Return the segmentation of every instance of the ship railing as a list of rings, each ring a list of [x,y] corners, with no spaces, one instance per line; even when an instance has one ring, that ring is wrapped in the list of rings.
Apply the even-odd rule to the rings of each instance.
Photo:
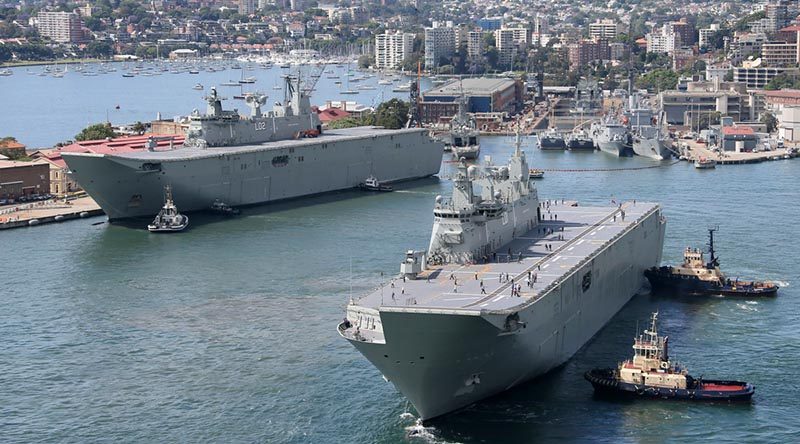
[[[555,280],[546,286],[533,297],[521,304],[510,309],[492,310],[481,310],[481,313],[503,313],[511,311],[519,311],[527,308],[531,306],[550,292],[571,278],[586,264],[591,261],[619,239],[640,225],[643,220],[660,210],[660,206],[656,205],[634,220],[634,222],[626,227],[601,245],[595,252],[585,257],[571,267],[562,275],[563,277]],[[543,261],[545,261],[561,253],[579,239],[585,234],[597,228],[613,218],[621,210],[617,209],[610,214],[583,231],[580,235],[565,243],[559,248],[549,254],[541,261],[537,262],[514,277],[514,282],[521,282],[520,279],[527,275],[529,271],[534,272],[536,268]],[[477,302],[483,302],[496,296],[510,287],[510,282],[494,291],[485,298]]]

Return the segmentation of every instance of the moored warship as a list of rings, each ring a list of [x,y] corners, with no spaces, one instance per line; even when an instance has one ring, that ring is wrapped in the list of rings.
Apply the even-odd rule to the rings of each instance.
[[[633,156],[632,140],[630,134],[626,125],[619,121],[614,117],[608,117],[592,124],[590,131],[595,144],[601,151],[620,157],[628,157]]]
[[[251,109],[250,117],[241,117],[237,110],[223,110],[221,98],[213,88],[207,98],[208,106],[206,114],[193,111],[184,145],[175,149],[157,150],[154,145],[144,151],[114,154],[62,153],[75,178],[112,220],[156,214],[161,206],[163,185],[170,184],[179,201],[175,202],[185,211],[206,210],[217,200],[234,207],[264,203],[356,187],[372,174],[387,183],[431,176],[439,172],[443,145],[432,140],[421,127],[393,130],[376,127],[361,127],[323,131],[318,116],[311,108],[308,96],[301,88],[300,79],[287,76],[283,100],[276,102],[270,112],[262,113],[261,107],[267,100],[266,96],[250,95],[245,101]]]
[[[437,196],[434,206],[434,226],[427,251],[408,251],[401,265],[401,275],[367,295],[348,302],[345,320],[338,325],[338,333],[356,347],[413,405],[423,420],[443,415],[526,382],[564,363],[580,348],[646,283],[642,271],[660,262],[666,224],[659,205],[643,202],[607,207],[586,207],[562,200],[540,202],[517,136],[516,148],[507,166],[486,165],[483,171],[460,162],[450,198]]]
[[[625,115],[629,119],[630,129],[632,136],[632,147],[635,154],[641,156],[657,160],[665,160],[670,158],[672,154],[671,147],[671,140],[669,136],[662,127],[662,121],[660,115],[658,116],[634,93],[629,96],[629,105]]]
[[[449,145],[453,154],[456,159],[477,159],[480,153],[479,132],[474,118],[467,114],[465,106],[465,99],[463,96],[459,98],[458,107],[458,112],[453,118],[450,123],[449,140]]]

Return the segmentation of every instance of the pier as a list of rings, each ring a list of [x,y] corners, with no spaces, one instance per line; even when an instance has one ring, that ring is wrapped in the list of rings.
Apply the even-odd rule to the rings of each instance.
[[[797,154],[793,148],[783,148],[770,151],[748,152],[744,152],[726,151],[718,152],[711,149],[704,143],[699,143],[693,140],[680,139],[675,142],[680,146],[679,151],[684,155],[689,162],[693,162],[702,158],[713,160],[719,165],[734,164],[743,164],[756,163],[773,160],[778,160],[797,157]]]
[[[97,203],[91,197],[86,196],[64,202],[54,200],[29,203],[22,203],[8,206],[0,207],[0,230],[32,226],[80,218],[85,218],[104,214]]]

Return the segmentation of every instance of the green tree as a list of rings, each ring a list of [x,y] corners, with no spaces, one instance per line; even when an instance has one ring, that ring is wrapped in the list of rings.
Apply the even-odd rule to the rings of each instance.
[[[78,134],[74,137],[78,141],[97,140],[116,137],[117,135],[113,130],[110,123],[98,123],[85,128]]]
[[[788,74],[784,72],[775,76],[770,82],[765,85],[764,89],[767,90],[794,89],[800,89],[800,81],[795,74]]]
[[[132,129],[135,133],[140,134],[144,134],[147,129],[145,124],[140,121],[137,121],[136,123],[132,125]]]
[[[409,107],[408,103],[396,98],[394,98],[386,102],[381,103],[376,110],[374,115],[375,121],[375,125],[384,127],[388,129],[398,129],[404,127],[408,119]]]
[[[766,128],[767,133],[773,133],[777,129],[778,125],[778,121],[776,117],[770,112],[766,112],[760,117],[760,122],[764,124]]]
[[[363,126],[363,122],[360,120],[353,117],[348,117],[341,119],[330,122],[326,125],[330,129],[352,128],[351,127]]]
[[[8,61],[12,59],[12,54],[11,50],[4,45],[0,46],[0,63]]]
[[[358,59],[358,64],[359,68],[366,69],[373,65],[374,65],[374,58],[372,55],[364,54],[365,55],[361,55]]]
[[[677,85],[678,81],[678,74],[672,70],[663,68],[661,69],[656,69],[641,76],[636,79],[636,86],[639,88],[645,88],[652,91],[661,91],[674,89]]]

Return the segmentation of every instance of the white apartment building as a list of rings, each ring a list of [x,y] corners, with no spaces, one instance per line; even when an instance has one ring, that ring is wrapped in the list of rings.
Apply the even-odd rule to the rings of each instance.
[[[397,31],[387,31],[383,34],[376,35],[375,46],[375,67],[378,69],[394,69],[399,68],[402,64],[411,54],[413,50],[414,34]]]
[[[611,19],[603,19],[589,25],[590,36],[592,39],[603,38],[610,40],[612,40],[622,32],[618,23]]]
[[[704,46],[708,47],[709,43],[709,39],[717,32],[721,29],[718,24],[711,24],[709,28],[700,29],[698,33],[699,37],[698,41],[699,47],[704,47]]]
[[[447,58],[452,57],[456,49],[456,31],[451,21],[446,22],[433,22],[431,27],[425,28],[424,33],[425,57],[425,68],[429,70],[434,69],[439,65],[439,61],[443,57]]]
[[[656,33],[651,32],[651,33],[646,34],[647,48],[647,52],[662,53],[671,53],[675,50],[678,39],[677,34],[660,32]]]
[[[76,43],[83,40],[82,21],[77,14],[69,12],[62,12],[42,11],[37,14],[37,29],[40,35],[59,43]]]

